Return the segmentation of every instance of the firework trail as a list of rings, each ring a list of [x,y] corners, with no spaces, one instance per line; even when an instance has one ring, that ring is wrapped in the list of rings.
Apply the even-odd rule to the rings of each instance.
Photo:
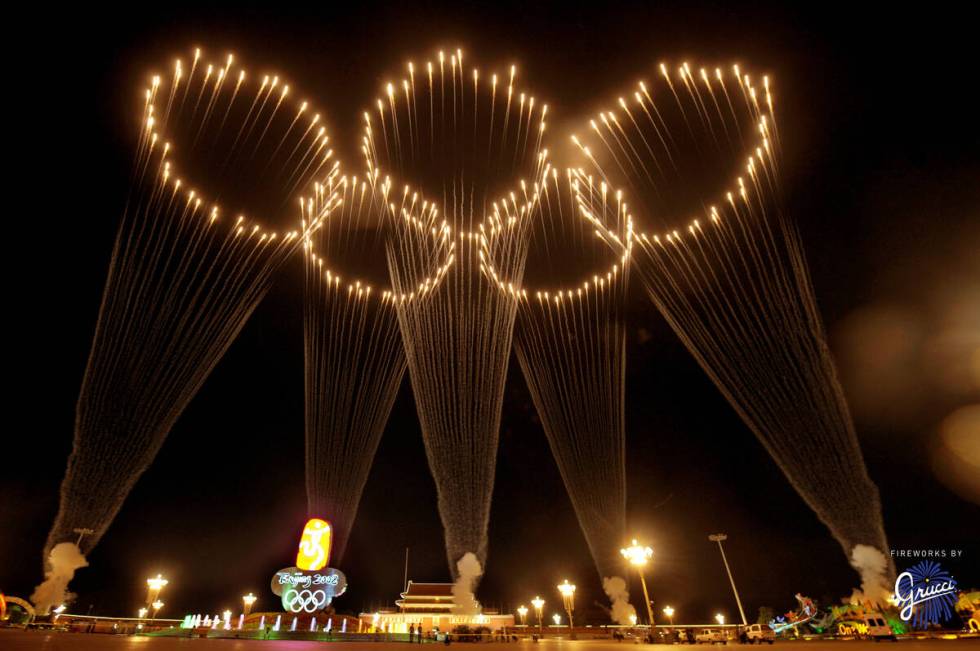
[[[377,284],[370,276],[387,275],[385,248],[390,229],[389,184],[379,182],[376,177],[367,179],[352,177],[330,178],[327,185],[317,185],[313,195],[303,202],[303,223],[312,225],[307,229],[304,316],[306,399],[306,479],[309,516],[328,513],[333,525],[335,558],[342,559],[367,476],[407,365],[397,323],[396,303],[408,300]],[[412,250],[429,250],[447,257],[448,241],[441,231],[431,235],[434,218],[431,208],[405,206],[399,217],[410,222],[402,230]],[[443,274],[438,260],[431,261],[428,283],[413,300],[424,301],[427,287],[435,287]],[[341,274],[340,268],[365,272],[360,277]],[[428,238],[437,240],[431,247]]]
[[[538,196],[526,217],[530,222],[530,244],[523,282],[500,275],[489,251],[485,257],[485,271],[504,293],[519,303],[514,339],[516,354],[600,576],[608,581],[622,574],[622,558],[619,551],[626,532],[625,426],[624,421],[625,333],[624,313],[630,245],[627,226],[628,219],[619,194],[577,178],[570,169],[563,174],[551,167],[536,192]],[[630,608],[624,591],[617,592],[615,610],[627,625]],[[614,256],[604,239],[611,239],[622,245],[623,255]],[[531,287],[543,277],[551,285]],[[566,279],[566,287],[555,286],[556,278]]]
[[[90,551],[106,531],[136,481],[152,461],[171,428],[268,290],[276,270],[304,241],[300,232],[268,230],[242,216],[229,217],[179,175],[173,153],[181,152],[182,166],[208,176],[209,194],[234,193],[249,186],[300,188],[333,163],[317,116],[311,119],[305,102],[296,107],[287,98],[290,88],[271,76],[253,84],[231,55],[221,64],[206,64],[197,50],[189,64],[179,59],[166,79],[155,75],[146,91],[131,194],[114,247],[93,343],[78,400],[73,447],[61,489],[59,510],[45,548],[73,539],[75,527],[95,530],[82,541],[82,551]],[[283,216],[291,190],[270,200],[263,214]],[[248,173],[263,166],[269,173]]]
[[[796,226],[779,211],[779,182],[776,162],[779,136],[773,116],[773,97],[768,78],[763,76],[761,89],[736,65],[730,71],[694,69],[686,62],[673,71],[662,63],[653,82],[641,81],[630,98],[620,97],[617,110],[603,111],[590,122],[591,137],[572,139],[602,178],[620,180],[636,202],[632,211],[646,228],[657,227],[663,232],[634,233],[634,258],[645,289],[673,329],[779,465],[788,479],[850,555],[857,544],[887,550],[878,491],[868,476],[852,422],[827,345]]]
[[[521,194],[505,194],[521,176],[534,182],[542,172],[544,156],[540,149],[546,108],[514,87],[515,68],[511,68],[508,80],[466,69],[460,49],[418,67],[408,63],[408,78],[385,86],[385,96],[377,100],[376,110],[365,114],[365,150],[370,168],[412,186],[402,192],[409,205],[433,205],[443,220],[443,230],[452,236],[448,273],[427,301],[398,302],[398,315],[429,464],[436,482],[440,515],[445,531],[449,568],[456,576],[458,561],[470,551],[485,568],[490,501],[493,487],[503,389],[508,366],[516,304],[489,283],[479,269],[488,231],[527,209],[527,186],[521,182]],[[406,245],[401,229],[388,253],[394,292],[410,296],[425,282],[425,263],[440,257],[429,250],[417,251]],[[522,229],[514,229],[490,245],[509,277],[520,278],[527,240]],[[395,217],[398,230],[409,222]]]

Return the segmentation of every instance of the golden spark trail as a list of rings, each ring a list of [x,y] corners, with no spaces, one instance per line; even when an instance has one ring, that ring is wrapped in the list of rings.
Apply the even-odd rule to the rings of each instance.
[[[397,311],[429,463],[437,485],[450,569],[467,551],[476,554],[482,564],[487,554],[487,532],[504,382],[506,377],[516,305],[499,294],[480,271],[480,260],[493,219],[515,204],[505,194],[521,176],[534,182],[543,171],[544,157],[536,141],[528,142],[513,131],[506,131],[511,109],[493,100],[492,75],[465,71],[461,49],[448,56],[443,53],[425,65],[431,76],[428,84],[404,85],[411,100],[391,102],[393,84],[384,86],[390,101],[378,103],[383,127],[380,133],[365,124],[370,168],[410,186],[403,189],[404,202],[434,206],[450,248],[448,270],[438,287],[429,289],[427,301],[399,301]],[[406,244],[408,221],[394,219],[397,234],[387,251],[394,292],[410,297],[423,282],[426,267],[418,262],[440,257],[432,252],[435,241],[423,242],[420,251]],[[523,266],[523,229],[515,229],[507,236],[495,239],[504,260],[501,265],[518,276]],[[528,123],[543,123],[544,108],[526,112]],[[429,105],[428,115],[410,108]]]
[[[303,245],[304,233],[291,227],[296,217],[268,207],[278,204],[276,177],[292,172],[277,166],[267,178],[233,153],[234,145],[217,130],[201,128],[210,110],[180,111],[188,96],[221,98],[219,87],[226,75],[214,72],[219,67],[202,62],[199,49],[186,79],[179,61],[168,79],[154,75],[146,91],[131,194],[115,242],[93,342],[78,399],[73,447],[61,489],[59,509],[45,547],[76,538],[73,529],[83,527],[95,530],[81,542],[85,552],[97,545],[137,480],[153,460],[169,432],[266,293],[283,262]],[[287,229],[273,230],[232,211],[229,218],[212,198],[222,193]],[[178,174],[175,158],[180,153],[182,171],[206,178],[207,194],[191,187]],[[184,90],[176,112],[158,112],[158,99],[171,106],[181,84]],[[228,174],[219,173],[221,158],[235,164]],[[246,87],[239,75],[241,92],[256,97],[263,93]],[[238,121],[242,116],[229,105],[229,119]],[[282,120],[276,120],[269,132],[281,133]],[[206,66],[207,74],[193,75],[198,65]],[[304,175],[304,186],[313,179]]]
[[[603,151],[597,156],[582,137],[573,140],[603,180],[623,184],[634,201],[633,212],[646,232],[635,231],[633,259],[648,294],[676,333],[770,454],[802,497],[837,538],[849,556],[858,544],[887,550],[878,491],[869,476],[826,341],[797,228],[780,210],[777,160],[773,144],[775,124],[769,78],[764,76],[763,103],[750,75],[734,65],[732,74],[741,89],[740,103],[728,92],[721,67],[714,70],[731,116],[726,116],[715,98],[705,68],[700,76],[711,94],[717,117],[726,134],[738,133],[741,151],[729,136],[724,143],[717,137],[711,113],[686,62],[677,71],[681,84],[673,84],[665,64],[659,70],[675,102],[657,106],[645,84],[635,96],[646,118],[629,123],[601,121],[594,128]],[[671,123],[685,125],[668,140],[655,136]],[[687,116],[697,111],[703,129],[697,130]],[[611,146],[624,140],[643,144],[637,147]],[[656,171],[657,179],[636,171]],[[660,165],[669,158],[674,165]]]
[[[366,179],[334,176],[316,187],[313,195],[300,202],[306,234],[304,246],[306,271],[304,313],[306,419],[306,480],[309,515],[329,513],[333,524],[335,555],[341,560],[374,456],[407,366],[395,306],[401,299],[389,288],[377,287],[368,276],[358,277],[342,269],[357,268],[386,278],[385,251],[392,229],[390,219],[395,217],[389,207],[390,183],[373,175]],[[407,230],[414,250],[429,250],[443,257],[421,262],[430,274],[424,282],[434,288],[444,274],[449,243],[442,233],[431,234],[438,215],[428,206],[398,217],[412,221]],[[383,261],[379,269],[364,265],[371,261]],[[424,294],[409,300],[425,301]]]

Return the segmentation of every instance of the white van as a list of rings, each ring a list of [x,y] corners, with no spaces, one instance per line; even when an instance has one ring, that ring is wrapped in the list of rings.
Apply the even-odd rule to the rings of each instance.
[[[746,637],[748,642],[758,644],[764,643],[773,644],[775,640],[775,633],[769,625],[755,623],[749,626],[745,629]]]
[[[704,629],[696,634],[695,638],[696,644],[702,644],[706,643],[711,644],[726,644],[726,637],[722,630],[716,629]]]
[[[864,635],[868,638],[876,640],[885,639],[889,639],[893,641],[898,641],[895,635],[882,614],[876,613],[871,613],[863,616],[862,621],[866,628]]]

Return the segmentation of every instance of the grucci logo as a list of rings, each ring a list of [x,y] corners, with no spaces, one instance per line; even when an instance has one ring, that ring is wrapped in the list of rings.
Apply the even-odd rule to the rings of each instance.
[[[900,610],[900,618],[911,623],[914,628],[924,628],[931,624],[938,624],[950,618],[956,601],[957,583],[937,562],[927,560],[920,562],[899,575],[896,580],[894,599]]]

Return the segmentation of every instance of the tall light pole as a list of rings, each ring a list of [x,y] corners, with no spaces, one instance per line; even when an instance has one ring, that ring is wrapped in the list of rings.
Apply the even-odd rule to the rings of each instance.
[[[254,603],[257,601],[257,597],[251,593],[243,596],[242,598],[244,606],[243,612],[246,618],[248,616]]]
[[[663,610],[663,612],[669,621],[671,626],[673,626],[673,622],[672,618],[675,611],[672,607],[668,605]]]
[[[159,574],[155,577],[147,578],[148,592],[147,603],[150,604],[153,602],[158,600],[161,590],[168,584],[168,580],[164,578]]]
[[[165,604],[158,599],[152,603],[151,606],[153,610],[153,618],[156,619],[159,611]]]
[[[747,622],[741,602],[735,584],[722,544],[723,541],[727,539],[727,535],[722,533],[714,534],[708,536],[709,540],[718,543],[719,548],[733,591],[742,621],[743,626],[747,626]]]
[[[526,627],[526,617],[529,610],[523,605],[518,607],[517,611],[519,615],[521,621],[521,625]]]
[[[643,569],[647,564],[653,554],[653,548],[641,546],[636,539],[633,539],[630,546],[621,550],[621,554],[636,568],[639,574],[646,604],[651,632],[652,632],[655,625],[654,617],[650,600],[647,588],[645,581]]]
[[[545,601],[538,596],[531,600],[532,605],[535,609],[537,618],[539,625],[539,630],[543,630],[543,606],[545,605]]]
[[[563,600],[564,606],[569,618],[569,625],[570,631],[574,626],[573,618],[574,602],[574,596],[576,588],[577,587],[566,579],[562,583],[557,586]]]

